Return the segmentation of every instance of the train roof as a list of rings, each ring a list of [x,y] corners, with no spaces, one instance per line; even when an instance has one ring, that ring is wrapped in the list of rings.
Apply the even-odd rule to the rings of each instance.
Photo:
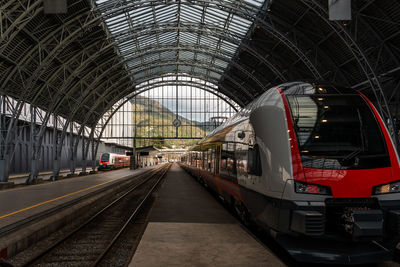
[[[326,82],[303,82],[305,81],[299,82],[295,82],[285,83],[277,86],[277,88],[280,88],[285,95],[303,95],[326,94],[338,94],[342,95],[347,94],[357,94],[357,91],[354,89],[342,86],[343,85],[334,84]]]

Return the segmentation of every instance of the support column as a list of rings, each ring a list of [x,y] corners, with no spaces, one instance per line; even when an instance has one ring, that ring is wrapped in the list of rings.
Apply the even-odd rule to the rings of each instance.
[[[91,140],[91,150],[92,166],[92,171],[95,172],[96,170],[96,161],[97,159],[96,154],[95,143],[95,139],[92,135]]]
[[[134,130],[133,137],[134,135],[133,142],[133,146],[132,153],[133,155],[131,159],[131,165],[130,169],[137,169],[136,151],[136,144],[137,128],[136,105],[136,96],[134,99]]]
[[[0,136],[2,144],[0,144],[0,182],[8,182],[9,174],[9,166],[13,154],[15,149],[15,133],[18,122],[18,119],[24,106],[24,102],[20,99],[14,106],[15,102],[11,103],[7,100],[7,96],[1,94],[0,112],[2,115],[0,118],[1,123],[0,128],[1,133]],[[11,115],[9,112],[10,117],[6,116],[6,107],[10,107],[12,110]]]
[[[136,138],[134,138],[133,143],[132,155],[131,160],[131,165],[130,169],[134,169],[138,168],[135,166],[137,166],[136,155]]]
[[[82,128],[83,126],[82,135],[82,172],[80,173],[85,174],[86,174],[86,168],[87,162],[86,158],[87,158],[85,151],[85,130],[83,125]]]
[[[5,96],[1,95],[0,96],[0,183],[3,182],[8,182],[9,172],[9,166],[10,160],[8,155],[7,150],[8,149],[5,141],[7,133],[6,129],[5,106]]]
[[[70,166],[70,173],[73,174],[75,173],[76,167],[76,158],[77,158],[76,154],[77,154],[75,150],[74,152],[74,137],[73,126],[73,122],[70,122],[70,144],[69,148]],[[78,136],[77,138],[79,138]]]
[[[53,138],[52,136],[53,142],[53,174],[50,179],[53,181],[57,179],[58,178],[60,174],[61,162],[61,153],[59,153],[58,149],[59,144],[58,133],[58,121],[57,116],[54,115],[53,120]]]
[[[99,137],[96,138],[95,147],[95,149],[94,154],[97,155],[99,145],[101,140],[100,139],[101,134],[100,133]]]
[[[36,151],[38,149],[36,142],[36,126],[37,128],[36,121],[36,108],[31,105],[30,110],[31,114],[30,131],[30,143],[31,163],[30,173],[26,183],[29,184],[34,184],[37,182],[38,168],[38,159]]]

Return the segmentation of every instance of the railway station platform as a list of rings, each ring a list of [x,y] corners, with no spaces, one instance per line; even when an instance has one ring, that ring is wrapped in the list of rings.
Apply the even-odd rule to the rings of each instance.
[[[32,237],[39,228],[43,226],[43,220],[49,220],[48,217],[53,216],[61,217],[66,215],[58,215],[58,211],[64,208],[78,209],[77,205],[90,197],[94,197],[118,185],[122,186],[133,177],[141,174],[160,165],[155,165],[135,170],[123,169],[111,171],[107,171],[85,176],[80,176],[56,181],[52,182],[3,190],[0,193],[0,258],[5,258],[10,255],[10,250],[16,250],[9,245],[14,244],[13,246],[19,246],[16,242],[24,236],[28,239]],[[68,220],[74,220],[73,217]],[[40,219],[42,221],[36,222]],[[17,232],[17,234],[12,233]]]
[[[130,266],[254,266],[286,266],[271,251],[256,240],[244,230],[238,221],[214,199],[212,195],[198,183],[177,164],[173,164],[166,176],[165,181],[160,189],[158,197],[149,218],[149,222],[131,262]]]
[[[18,174],[14,174],[9,176],[9,182],[11,182],[15,184],[16,185],[25,184],[29,176],[29,173],[22,173]],[[53,174],[53,172],[51,171],[47,171],[43,172],[39,172],[38,177],[38,179],[40,179],[44,181],[49,180]],[[70,169],[64,169],[60,170],[60,175],[64,175],[70,173]],[[76,175],[80,173],[82,170],[82,168],[76,168],[75,173]],[[87,170],[87,171],[91,171],[92,169],[88,167]]]

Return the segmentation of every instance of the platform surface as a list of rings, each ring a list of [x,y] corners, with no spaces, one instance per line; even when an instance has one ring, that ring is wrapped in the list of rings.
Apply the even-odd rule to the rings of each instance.
[[[275,255],[246,232],[235,218],[217,202],[215,198],[188,174],[176,164],[173,164],[160,191],[159,196],[151,213],[148,225],[131,262],[130,266],[265,266],[286,266]]]
[[[29,178],[29,173],[20,173],[16,174],[13,174],[9,176],[9,182],[13,182],[16,185],[25,184],[27,179]],[[45,171],[43,172],[39,172],[38,176],[37,177],[38,179],[42,179],[43,181],[50,180],[53,175],[53,172],[51,171]],[[71,173],[70,170],[71,169],[62,169],[59,174],[62,175],[68,174]],[[75,174],[79,174],[82,170],[82,168],[76,168],[75,170]],[[92,170],[93,169],[88,167],[86,170],[88,172]]]
[[[107,171],[95,174],[85,176],[69,178],[48,183],[27,186],[0,191],[0,229],[7,226],[65,203],[100,189],[113,183],[131,176],[132,175],[137,175],[156,166],[152,166],[135,170],[123,169],[111,171]]]

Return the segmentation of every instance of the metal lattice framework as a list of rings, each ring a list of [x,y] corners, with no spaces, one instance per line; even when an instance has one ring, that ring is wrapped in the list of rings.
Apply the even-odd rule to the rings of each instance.
[[[140,0],[136,1],[114,0],[69,0],[67,14],[48,15],[43,13],[43,1],[17,0],[0,1],[0,94],[3,99],[13,98],[12,112],[6,117],[2,116],[1,125],[0,181],[8,180],[6,167],[15,146],[17,124],[26,103],[45,111],[39,118],[32,118],[40,121],[40,127],[32,131],[31,161],[37,163],[44,130],[56,121],[63,121],[61,134],[54,140],[59,155],[63,140],[72,126],[79,135],[89,136],[84,148],[86,156],[90,148],[94,151],[100,132],[95,127],[104,116],[117,107],[120,100],[142,90],[139,85],[170,74],[180,75],[203,80],[216,86],[219,95],[243,106],[270,87],[285,81],[304,79],[321,79],[339,83],[359,89],[373,100],[390,129],[394,130],[392,115],[399,116],[400,98],[400,49],[400,2],[391,0],[362,0],[352,1],[352,21],[328,21],[328,1],[306,0],[287,0],[283,1],[261,0]],[[32,179],[38,170],[32,163]],[[198,86],[194,81],[186,81],[188,86]]]
[[[100,133],[97,136],[108,139],[126,146],[132,147],[132,143],[133,139],[155,140],[168,139],[200,139],[220,124],[224,118],[228,118],[238,111],[239,105],[221,94],[217,89],[215,85],[187,76],[172,75],[149,81],[137,86],[135,93],[128,96],[121,100],[110,110],[105,114],[96,127]],[[178,117],[182,123],[181,127],[175,131],[172,121]],[[134,103],[137,103],[141,108],[137,111]],[[149,145],[149,141],[145,141],[142,146]],[[170,131],[168,135],[164,128]]]

